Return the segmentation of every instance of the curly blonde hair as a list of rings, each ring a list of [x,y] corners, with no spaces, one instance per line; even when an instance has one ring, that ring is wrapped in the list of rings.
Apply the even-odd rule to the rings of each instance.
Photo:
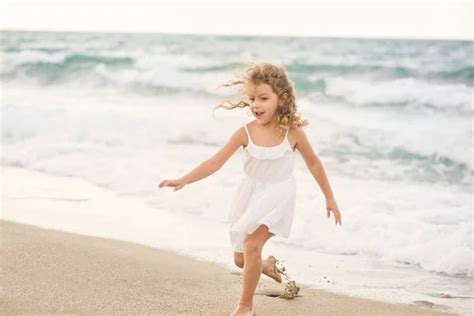
[[[249,89],[263,83],[270,85],[273,91],[278,97],[278,99],[284,101],[284,106],[278,107],[277,114],[277,119],[278,123],[276,129],[279,134],[283,135],[286,130],[291,127],[303,127],[309,125],[308,121],[302,119],[297,111],[297,106],[295,100],[295,93],[292,80],[289,80],[284,66],[263,62],[251,62],[250,66],[244,70],[243,76],[236,75],[241,78],[218,86],[223,86],[228,87],[236,85],[241,85],[238,95],[240,98],[239,102],[235,103],[225,100],[213,108],[213,116],[215,110],[220,107],[227,109],[242,108],[250,106],[248,99],[248,95]],[[226,101],[230,106],[223,105]]]

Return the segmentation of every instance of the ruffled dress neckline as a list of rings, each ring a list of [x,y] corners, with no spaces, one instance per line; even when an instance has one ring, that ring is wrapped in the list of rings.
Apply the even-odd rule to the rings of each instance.
[[[263,146],[257,145],[253,142],[246,124],[243,125],[245,129],[248,137],[248,145],[244,148],[244,152],[248,153],[253,157],[257,159],[277,159],[283,157],[288,152],[292,155],[294,152],[288,139],[288,135],[289,129],[287,129],[284,139],[281,143],[275,146]]]

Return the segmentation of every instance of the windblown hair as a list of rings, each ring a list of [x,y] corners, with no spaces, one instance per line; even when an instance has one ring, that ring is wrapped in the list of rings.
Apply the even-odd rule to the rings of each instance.
[[[213,108],[213,116],[215,110],[220,107],[227,109],[242,108],[250,106],[248,95],[251,88],[263,83],[270,85],[273,91],[278,97],[278,99],[284,101],[284,105],[278,108],[276,115],[278,123],[277,127],[277,131],[281,136],[290,127],[302,127],[307,126],[309,122],[300,118],[295,100],[295,93],[292,80],[289,80],[284,66],[264,62],[258,63],[252,61],[250,67],[246,68],[243,75],[235,75],[241,79],[228,82],[219,86],[230,87],[236,85],[241,85],[238,94],[240,98],[239,102],[233,103],[227,100],[224,101]],[[229,106],[224,105],[225,102],[229,103]]]

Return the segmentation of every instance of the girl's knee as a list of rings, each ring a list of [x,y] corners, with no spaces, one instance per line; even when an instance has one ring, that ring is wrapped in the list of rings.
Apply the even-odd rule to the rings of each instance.
[[[244,260],[243,253],[239,253],[235,252],[234,255],[234,262],[237,267],[242,268],[243,268],[244,264]]]
[[[252,254],[261,253],[263,247],[263,243],[261,241],[252,239],[248,239],[244,244],[244,250],[246,254],[250,253]]]
[[[268,226],[264,224],[261,224],[254,233],[248,235],[244,242],[244,252],[249,253],[257,253],[261,252],[263,247],[265,243],[272,235],[273,234],[269,232]]]

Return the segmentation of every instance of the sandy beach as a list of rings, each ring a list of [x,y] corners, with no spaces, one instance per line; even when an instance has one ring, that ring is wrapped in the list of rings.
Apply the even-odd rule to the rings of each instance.
[[[93,313],[110,314],[125,313],[211,315],[228,315],[232,312],[239,297],[241,285],[241,274],[237,271],[231,271],[219,265],[133,243],[110,239],[74,234],[1,220],[0,224],[1,230],[2,278],[2,296],[0,304],[0,313],[4,315],[31,313]],[[278,297],[283,291],[283,286],[262,275],[255,296],[256,314],[263,315],[454,315],[440,310],[442,306],[435,308],[386,303],[340,295],[317,289],[302,289],[294,300],[286,300]]]

